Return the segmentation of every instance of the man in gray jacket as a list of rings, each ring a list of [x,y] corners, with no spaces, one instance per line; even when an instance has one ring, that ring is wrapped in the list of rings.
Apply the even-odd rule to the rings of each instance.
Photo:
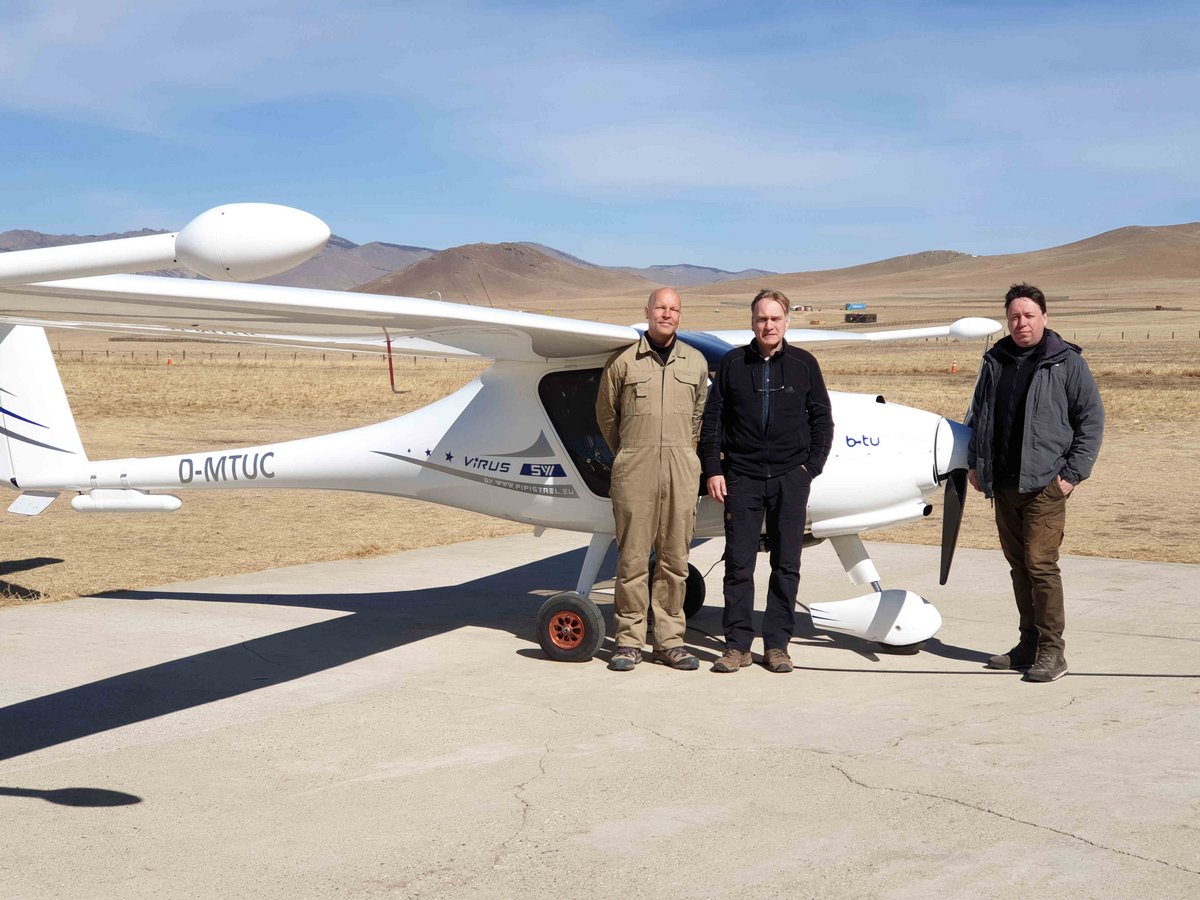
[[[987,661],[990,668],[1024,670],[1027,681],[1051,682],[1066,674],[1064,597],[1058,561],[1066,520],[1066,503],[1076,486],[1090,475],[1102,441],[1105,412],[1094,380],[1079,348],[1048,328],[1044,293],[1029,284],[1012,285],[1004,300],[1010,335],[998,342],[984,357],[968,417],[973,432],[968,451],[970,485],[993,499],[1000,542],[1010,568],[1019,619],[1020,638],[1016,647]]]

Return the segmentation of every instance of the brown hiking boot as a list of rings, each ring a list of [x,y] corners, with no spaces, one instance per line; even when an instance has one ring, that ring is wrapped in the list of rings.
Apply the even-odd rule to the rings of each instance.
[[[774,673],[789,673],[793,671],[793,664],[791,659],[786,650],[774,648],[766,650],[764,656],[764,666],[770,671]]]
[[[655,649],[650,660],[655,663],[665,665],[676,670],[696,670],[699,666],[699,659],[693,655],[682,645],[664,650]]]
[[[1067,674],[1068,669],[1064,654],[1056,649],[1048,649],[1038,648],[1035,661],[1025,674],[1024,680],[1035,682],[1052,682]]]
[[[740,651],[729,647],[720,658],[712,666],[711,671],[721,673],[732,673],[737,672],[739,668],[750,666],[753,660],[750,651]]]
[[[986,664],[988,668],[999,669],[1025,670],[1031,667],[1034,663],[1036,652],[1036,644],[1020,643],[1006,653],[990,657]]]
[[[642,653],[639,648],[629,647],[620,647],[612,653],[607,669],[615,671],[630,671],[642,661]]]

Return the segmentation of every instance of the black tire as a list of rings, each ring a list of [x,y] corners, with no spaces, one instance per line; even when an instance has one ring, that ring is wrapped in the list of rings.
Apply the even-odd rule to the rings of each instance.
[[[706,596],[706,584],[702,575],[694,565],[689,564],[685,590],[685,596],[683,610],[686,618],[690,619],[698,613],[703,607]]]
[[[543,603],[537,615],[536,626],[538,642],[545,654],[552,660],[566,662],[585,662],[591,659],[602,645],[605,635],[605,626],[603,616],[596,604],[574,592],[563,592],[552,597]]]
[[[893,645],[880,642],[876,642],[878,647],[885,652],[894,655],[910,655],[918,653],[924,646],[926,642],[923,641],[912,644],[906,645]]]

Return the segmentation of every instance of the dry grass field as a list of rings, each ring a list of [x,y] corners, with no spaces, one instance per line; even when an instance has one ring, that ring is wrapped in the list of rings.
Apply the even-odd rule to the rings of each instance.
[[[33,602],[305,562],[367,556],[521,530],[526,526],[394,498],[326,492],[183,493],[184,508],[175,514],[81,515],[61,499],[35,519],[0,513],[0,603]],[[298,356],[282,351],[237,351],[226,346],[125,343],[52,331],[51,344],[63,349],[60,367],[89,455],[95,458],[156,455],[272,441],[353,427],[413,410],[467,382],[484,364],[405,359],[397,370],[404,393],[392,394],[381,358]],[[1084,301],[1073,298],[1052,307],[1051,326],[1084,346],[1109,411],[1106,442],[1095,472],[1072,501],[1065,553],[1199,563],[1198,512],[1200,504],[1200,324],[1200,302],[1186,301],[1184,310],[1164,313],[1105,295]],[[816,349],[832,389],[882,393],[890,400],[962,419],[982,346],[927,340],[913,345],[827,345]],[[960,291],[953,297],[882,297],[873,303],[883,327],[973,315],[997,315],[995,296],[965,299]],[[745,297],[706,298],[685,304],[685,327],[746,328]],[[554,311],[617,322],[637,322],[642,298],[620,295]],[[960,546],[995,548],[989,505],[975,494],[969,498]],[[926,521],[866,538],[937,544],[941,509]],[[836,323],[841,316],[831,306],[818,314],[796,313],[792,326]]]

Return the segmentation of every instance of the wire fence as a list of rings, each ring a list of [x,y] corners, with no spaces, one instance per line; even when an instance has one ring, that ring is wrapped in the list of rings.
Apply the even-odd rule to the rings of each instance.
[[[252,363],[288,361],[298,363],[323,362],[330,363],[371,362],[387,364],[387,353],[332,351],[297,351],[278,349],[263,350],[205,349],[66,349],[59,347],[53,350],[55,357],[62,361],[108,359],[175,364],[205,362],[239,362]],[[424,365],[441,364],[459,360],[434,356],[392,355],[393,364]]]
[[[192,347],[164,348],[133,348],[75,349],[58,347],[52,352],[61,361],[103,359],[165,364],[202,363],[278,363],[283,362],[340,364],[373,362],[386,365],[387,353],[336,351],[296,350],[285,348],[238,348],[225,344],[218,348]],[[1159,327],[1148,328],[1104,329],[1058,329],[1060,334],[1073,342],[1101,343],[1124,342],[1200,342],[1200,329]],[[472,360],[427,356],[394,354],[392,360],[394,365],[431,366]],[[922,338],[925,343],[962,343],[952,337]]]

